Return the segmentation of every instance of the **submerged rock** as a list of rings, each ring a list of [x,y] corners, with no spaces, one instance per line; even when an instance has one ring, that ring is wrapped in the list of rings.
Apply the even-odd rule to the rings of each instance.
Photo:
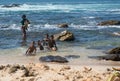
[[[63,63],[67,63],[69,61],[65,58],[60,56],[54,56],[50,55],[48,56],[40,57],[39,60],[45,62],[54,62]]]
[[[6,8],[16,7],[20,7],[20,4],[13,4],[9,5],[5,5],[1,7]]]
[[[55,34],[54,36],[55,40],[66,41],[73,41],[75,38],[73,34],[73,33],[70,32],[66,30],[58,34]]]
[[[78,55],[66,55],[65,57],[69,59],[73,59],[80,58],[80,56]]]
[[[58,24],[58,27],[63,28],[68,28],[68,24],[66,23],[62,23],[64,24]]]
[[[114,20],[107,20],[109,21],[104,21],[98,24],[98,25],[102,26],[107,25],[120,25],[120,21]]]

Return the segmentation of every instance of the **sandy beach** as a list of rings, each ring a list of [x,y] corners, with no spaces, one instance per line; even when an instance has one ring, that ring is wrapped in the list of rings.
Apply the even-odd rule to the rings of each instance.
[[[39,63],[33,64],[35,63],[30,63],[28,64],[21,65],[17,64],[7,65],[6,64],[2,66],[1,64],[0,69],[0,81],[106,81],[110,75],[114,72],[116,72],[111,68],[114,66],[110,66],[92,65],[87,66],[85,65],[71,65],[61,64],[51,63],[53,64],[49,63]],[[117,66],[116,66],[114,67],[119,67]]]

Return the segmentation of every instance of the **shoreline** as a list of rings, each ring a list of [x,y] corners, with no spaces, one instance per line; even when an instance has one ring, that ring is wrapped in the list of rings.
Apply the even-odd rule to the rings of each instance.
[[[7,50],[9,51],[4,50],[3,54],[1,54],[0,59],[1,57],[0,65],[0,69],[2,65],[5,67],[1,69],[0,70],[0,78],[1,76],[0,81],[38,81],[106,81],[108,78],[114,71],[112,68],[119,68],[120,63],[118,62],[113,61],[109,61],[93,59],[88,58],[88,56],[104,55],[103,51],[100,50],[88,49],[76,47],[74,47],[74,50],[72,47],[68,47],[70,48],[64,49],[63,48],[57,52],[46,52],[44,53],[38,52],[36,56],[27,56],[23,55],[23,53],[26,49],[21,48]],[[69,62],[67,63],[43,62],[39,62],[39,57],[48,55],[57,55],[65,57],[66,56],[72,55],[81,56],[78,58],[68,58]],[[13,73],[8,73],[11,72]],[[24,65],[24,69],[23,67]]]

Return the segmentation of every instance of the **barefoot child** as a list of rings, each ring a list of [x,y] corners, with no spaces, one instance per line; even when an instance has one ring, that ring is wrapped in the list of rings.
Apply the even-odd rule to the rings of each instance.
[[[33,41],[29,47],[26,52],[26,55],[32,55],[36,53],[35,41]]]
[[[50,37],[49,47],[52,51],[56,51],[57,50],[56,41],[55,43],[54,36],[52,34]]]
[[[42,45],[40,40],[38,40],[38,46],[40,50],[44,50],[44,49],[43,45]]]

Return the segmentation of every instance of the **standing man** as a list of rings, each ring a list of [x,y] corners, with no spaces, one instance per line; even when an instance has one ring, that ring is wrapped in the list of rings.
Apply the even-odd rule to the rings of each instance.
[[[26,15],[22,15],[22,22],[21,20],[22,27],[21,28],[23,36],[23,40],[26,40],[26,31],[28,27],[28,24],[30,24],[29,20],[26,18]]]

